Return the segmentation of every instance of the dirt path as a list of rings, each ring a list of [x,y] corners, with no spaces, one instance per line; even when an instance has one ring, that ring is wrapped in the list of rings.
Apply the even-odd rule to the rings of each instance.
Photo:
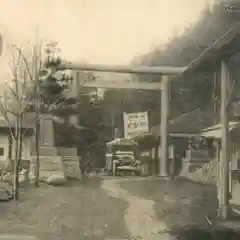
[[[79,239],[90,240],[134,239],[129,236],[135,237],[135,239],[154,240],[159,239],[163,240],[176,239],[162,232],[165,230],[177,226],[195,223],[200,224],[206,222],[205,217],[209,212],[209,208],[215,208],[216,193],[212,187],[201,185],[187,181],[175,181],[167,182],[159,179],[137,178],[117,178],[119,179],[107,178],[102,179],[97,177],[79,182],[69,182],[69,186],[59,187],[53,187],[43,184],[40,188],[36,189],[30,186],[22,196],[19,202],[1,202],[0,207],[1,216],[0,219],[0,232],[7,234],[22,234],[35,236],[40,240],[59,240],[64,239],[77,240]]]
[[[130,234],[126,228],[123,214],[128,205],[128,203],[120,199],[116,199],[109,197],[101,187],[101,183],[100,179],[87,179],[86,182],[75,182],[68,186],[62,187],[53,187],[43,184],[39,189],[31,188],[23,195],[18,203],[10,202],[0,202],[0,209],[1,214],[0,221],[0,234],[20,234],[36,236],[38,240],[63,240],[61,239],[77,240],[81,239],[86,240],[127,239]]]
[[[119,184],[123,180],[116,179],[111,180],[107,180],[103,181],[102,188],[108,192],[109,196],[121,199],[126,201],[130,204],[124,213],[124,217],[126,225],[131,234],[134,239],[143,239],[148,240],[153,239],[157,239],[157,236],[160,237],[160,231],[161,233],[161,239],[171,239],[170,236],[163,236],[163,232],[167,229],[166,223],[158,221],[155,215],[154,210],[154,201],[150,200],[146,200],[146,199],[133,196],[127,191],[121,188]]]

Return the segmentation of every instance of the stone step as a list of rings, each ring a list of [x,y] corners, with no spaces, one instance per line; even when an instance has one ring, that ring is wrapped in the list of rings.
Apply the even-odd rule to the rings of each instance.
[[[62,157],[60,156],[39,156],[40,162],[44,164],[45,163],[59,163],[61,161]],[[31,161],[33,164],[36,160],[36,156],[31,156]]]
[[[195,158],[209,158],[209,152],[206,150],[197,150],[192,152],[192,157]]]
[[[70,157],[64,157],[64,159],[60,156],[40,156],[40,179],[46,179],[52,175],[61,172],[65,171],[64,172],[71,175],[72,176],[80,176],[81,174],[79,167],[79,162],[77,157],[76,156]],[[34,170],[35,166],[36,156],[34,156],[33,155],[31,163],[32,162],[31,172],[34,174]],[[64,165],[63,165],[62,161],[64,161]]]
[[[78,149],[74,147],[70,148],[62,147],[57,147],[57,151],[59,156],[61,156],[68,157],[68,158],[72,156],[76,156],[78,155],[77,150]]]
[[[193,172],[188,173],[187,178],[188,178],[194,181],[206,183],[216,184],[217,182],[217,160],[215,159],[211,161],[210,162],[205,164],[200,168]]]
[[[40,146],[39,151],[39,155],[42,156],[58,156],[58,152],[56,147],[52,146]],[[36,156],[36,148],[33,148],[31,154],[32,156]]]
[[[209,158],[197,158],[193,157],[190,162],[193,163],[207,163],[213,160],[212,159],[212,158],[207,157]]]

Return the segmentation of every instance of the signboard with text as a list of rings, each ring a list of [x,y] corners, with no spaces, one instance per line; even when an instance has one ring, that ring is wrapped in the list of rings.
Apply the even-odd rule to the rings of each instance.
[[[140,112],[136,113],[124,113],[124,137],[131,137],[136,135],[140,133],[148,132],[149,130],[149,125],[148,112]]]

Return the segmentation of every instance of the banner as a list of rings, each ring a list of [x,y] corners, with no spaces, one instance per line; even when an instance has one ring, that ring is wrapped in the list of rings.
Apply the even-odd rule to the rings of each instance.
[[[149,130],[149,125],[148,112],[140,112],[136,113],[124,113],[124,136],[125,138],[134,136],[140,133],[148,132]]]

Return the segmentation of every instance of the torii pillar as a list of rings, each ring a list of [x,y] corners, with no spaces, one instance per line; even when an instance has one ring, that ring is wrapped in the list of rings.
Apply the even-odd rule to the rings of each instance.
[[[168,169],[169,149],[169,136],[168,132],[169,120],[169,85],[170,85],[169,81],[170,81],[167,75],[163,75],[162,78],[162,82],[161,101],[161,150],[161,157],[159,173],[161,177],[168,177]]]

